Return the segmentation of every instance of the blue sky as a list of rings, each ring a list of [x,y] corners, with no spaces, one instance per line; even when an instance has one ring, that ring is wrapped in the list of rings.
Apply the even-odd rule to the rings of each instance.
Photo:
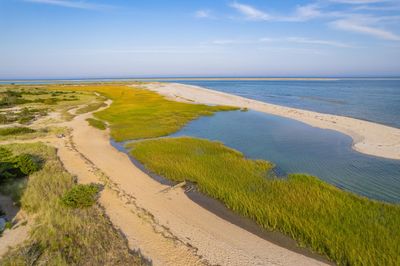
[[[171,1],[160,0],[132,1],[18,0],[0,0],[0,79],[17,78],[145,77],[152,76],[400,76],[400,0],[248,0],[233,1],[225,0]]]

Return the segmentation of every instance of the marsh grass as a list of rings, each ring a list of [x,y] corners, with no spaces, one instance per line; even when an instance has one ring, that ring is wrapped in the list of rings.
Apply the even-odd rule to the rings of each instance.
[[[211,115],[219,111],[237,110],[237,108],[226,106],[212,106],[197,104],[190,104],[168,100],[162,96],[154,92],[136,87],[131,87],[120,85],[89,85],[80,87],[66,86],[62,88],[65,90],[73,90],[92,91],[100,93],[113,101],[110,107],[94,114],[96,117],[109,123],[112,137],[117,141],[121,141],[131,139],[137,139],[158,137],[168,135],[177,131],[188,122],[203,115]]]
[[[20,135],[32,133],[36,132],[35,130],[27,127],[7,127],[5,128],[0,128],[0,136],[18,135]]]
[[[246,159],[241,153],[226,147],[221,143],[198,139],[183,137],[141,141],[128,145],[132,149],[131,154],[150,170],[171,180],[179,182],[186,180],[196,183],[200,191],[223,202],[230,209],[257,222],[261,226],[268,230],[278,230],[297,240],[300,245],[310,247],[315,251],[328,257],[340,265],[400,265],[400,206],[373,201],[341,190],[314,177],[301,174],[293,174],[286,179],[276,178],[271,174],[272,164],[266,161]]]
[[[76,110],[75,114],[82,114],[90,112],[95,111],[100,108],[103,107],[108,106],[102,101],[97,102],[91,103],[87,105]]]
[[[91,125],[91,126],[101,130],[105,130],[107,127],[107,126],[103,121],[92,118],[89,118],[85,120],[88,121],[89,125]]]
[[[81,209],[75,209],[64,206],[60,199],[68,191],[75,186],[74,178],[65,170],[57,157],[55,149],[40,143],[33,144],[17,144],[7,145],[6,148],[10,149],[14,154],[29,153],[45,159],[42,169],[29,176],[28,182],[21,199],[21,208],[35,218],[29,239],[21,246],[8,252],[0,263],[2,265],[137,265],[142,264],[141,258],[128,250],[127,245],[121,234],[113,228],[110,222],[97,205]]]

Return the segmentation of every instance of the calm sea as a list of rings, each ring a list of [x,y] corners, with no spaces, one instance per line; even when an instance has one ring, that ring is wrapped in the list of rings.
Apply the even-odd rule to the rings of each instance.
[[[400,79],[356,79],[345,79],[341,80],[307,81],[289,81],[285,80],[279,81],[208,81],[180,80],[176,82],[204,87],[215,90],[229,93],[269,103],[291,107],[332,114],[352,117],[375,122],[395,127],[400,128]]]

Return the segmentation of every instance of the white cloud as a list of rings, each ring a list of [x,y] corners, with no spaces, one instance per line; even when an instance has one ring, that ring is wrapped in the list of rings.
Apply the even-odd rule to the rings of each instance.
[[[394,41],[400,41],[400,35],[398,35],[390,31],[375,27],[366,24],[359,21],[348,19],[343,19],[332,22],[332,25],[337,28],[343,30],[360,33],[376,37],[382,39]]]
[[[236,2],[230,4],[230,6],[235,9],[242,14],[245,15],[246,18],[250,20],[267,20],[271,19],[271,16],[268,14],[252,6],[243,4]]]
[[[288,37],[287,40],[288,41],[296,43],[310,44],[323,45],[337,47],[344,48],[348,48],[353,47],[350,45],[345,43],[329,40],[312,39],[301,37]]]
[[[315,39],[304,37],[281,37],[279,38],[261,38],[257,40],[245,40],[225,39],[215,40],[211,42],[211,44],[218,45],[224,45],[247,44],[253,44],[274,43],[292,43],[305,44],[325,46],[330,46],[342,48],[351,48],[355,46],[341,42],[331,40],[327,40]]]
[[[331,0],[331,2],[341,3],[346,4],[368,4],[379,3],[390,2],[390,0]]]
[[[42,4],[52,5],[70,8],[83,9],[95,10],[108,8],[112,7],[110,5],[96,4],[83,1],[60,0],[59,0],[25,0],[25,2],[29,2],[33,3]]]
[[[211,11],[209,10],[199,10],[195,12],[195,17],[198,18],[212,18]]]
[[[299,6],[297,7],[296,12],[294,18],[296,18],[299,20],[306,20],[314,18],[319,17],[323,14],[322,13],[319,9],[319,6],[315,4],[308,4],[310,5]]]

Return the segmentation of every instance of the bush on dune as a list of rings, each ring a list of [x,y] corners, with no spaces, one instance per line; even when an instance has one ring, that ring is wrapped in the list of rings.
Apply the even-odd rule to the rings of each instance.
[[[29,239],[20,246],[9,251],[2,258],[0,265],[114,265],[145,265],[144,261],[140,256],[131,253],[123,237],[112,225],[99,206],[95,204],[98,188],[93,185],[76,185],[74,178],[63,167],[56,154],[56,149],[40,143],[32,144],[18,144],[8,145],[6,148],[16,155],[26,153],[32,154],[44,160],[42,167],[37,171],[30,175],[21,200],[21,208],[29,214],[31,214],[36,218],[32,221],[34,230],[31,230]],[[67,200],[79,206],[83,204],[84,208],[74,208],[64,205],[62,198],[66,196],[74,200]]]

